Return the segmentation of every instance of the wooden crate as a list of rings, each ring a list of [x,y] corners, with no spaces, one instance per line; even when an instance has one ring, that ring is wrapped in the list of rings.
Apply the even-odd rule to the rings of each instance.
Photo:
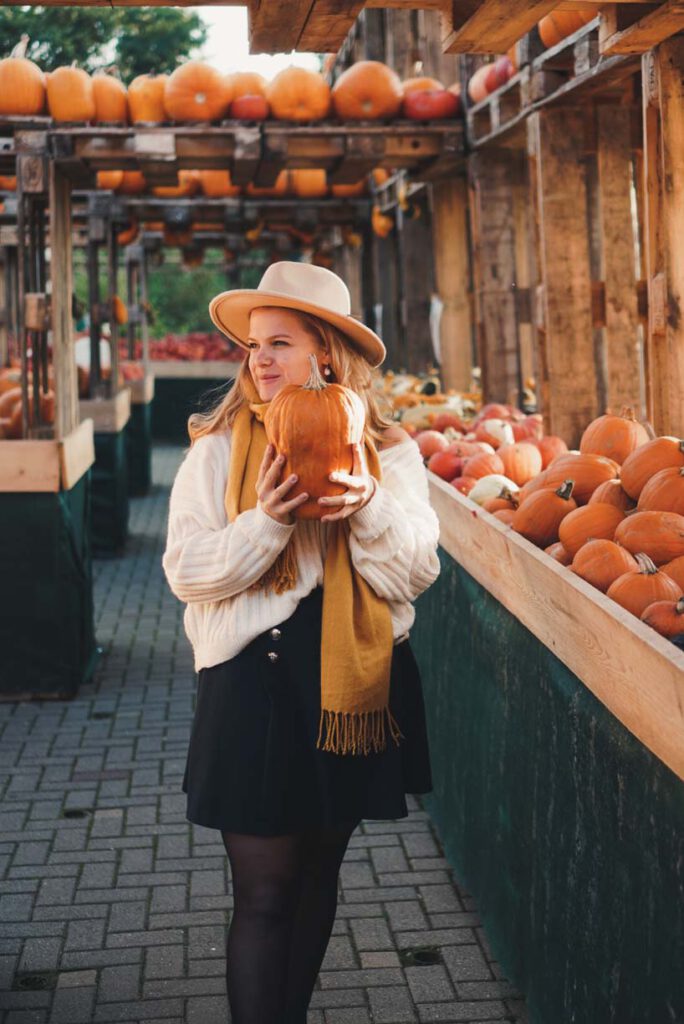
[[[61,440],[0,440],[0,493],[55,492],[72,488],[93,463],[95,457],[93,436],[94,432],[92,419],[84,419],[77,428]]]

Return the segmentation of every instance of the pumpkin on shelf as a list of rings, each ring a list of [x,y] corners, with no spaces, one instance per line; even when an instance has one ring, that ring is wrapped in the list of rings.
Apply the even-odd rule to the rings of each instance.
[[[119,188],[123,180],[124,171],[115,170],[113,171],[98,171],[96,175],[96,187],[99,189],[115,191]]]
[[[0,116],[39,116],[44,113],[46,94],[44,73],[35,63],[24,56],[28,41],[26,39],[16,46],[12,55],[0,60]]]
[[[332,196],[340,198],[355,198],[364,196],[368,190],[368,185],[367,178],[363,177],[358,182],[351,184],[330,184],[330,189]]]
[[[402,83],[398,75],[384,63],[373,60],[362,60],[354,63],[339,76],[332,89],[332,102],[337,117],[344,121],[365,120],[381,120],[394,118],[399,114],[403,97]]]
[[[580,547],[571,560],[571,568],[576,574],[601,591],[605,593],[614,581],[624,573],[638,569],[638,564],[633,555],[624,548],[609,539],[590,539]]]
[[[354,465],[354,447],[363,443],[365,420],[365,408],[361,399],[355,392],[338,384],[327,384],[320,374],[315,355],[309,355],[311,373],[304,386],[287,385],[272,400],[265,415],[264,424],[268,440],[285,458],[282,478],[297,473],[297,493],[307,492],[311,497],[294,511],[294,517],[304,519],[319,519],[329,510],[318,504],[318,497],[341,495],[347,488],[329,480],[329,474],[341,471],[352,473]],[[321,434],[323,424],[326,432]]]
[[[449,482],[451,486],[467,497],[477,483],[477,479],[467,476],[461,476]]]
[[[636,420],[633,409],[625,406],[620,416],[608,413],[595,419],[587,426],[580,440],[580,453],[586,454],[604,455],[621,465],[633,451],[649,442],[649,434],[645,427]]]
[[[515,514],[515,510],[509,509],[500,509],[493,513],[494,517],[503,523],[508,526],[512,526],[513,521]]]
[[[533,442],[537,445],[542,457],[542,469],[546,469],[553,460],[560,455],[567,453],[568,449],[567,445],[563,439],[555,435],[547,435]]]
[[[122,179],[118,187],[117,192],[127,195],[137,195],[143,193],[148,185],[141,171],[124,171],[122,175]]]
[[[597,487],[606,480],[619,478],[619,465],[610,458],[595,454],[586,454],[569,452],[557,457],[544,472],[544,486],[553,487],[559,486],[568,476],[575,481],[573,495],[578,504],[586,504]]]
[[[574,557],[583,545],[590,539],[605,539],[612,540],[619,524],[623,521],[624,513],[619,509],[612,505],[601,503],[593,503],[578,508],[565,517],[559,528],[559,539],[570,555]]]
[[[95,103],[95,120],[97,124],[128,123],[128,101],[126,88],[119,78],[104,72],[96,72],[92,78],[93,91]]]
[[[62,66],[51,73],[47,81],[47,97],[49,113],[56,122],[74,122],[85,123],[94,121],[96,116],[96,105],[92,79],[83,69],[73,66]]]
[[[505,468],[503,462],[496,453],[491,454],[483,452],[467,458],[464,464],[464,475],[479,479],[494,474],[505,476]]]
[[[545,553],[562,565],[566,566],[570,565],[572,560],[571,557],[560,542],[555,542],[544,548]]]
[[[620,509],[625,512],[635,508],[635,503],[629,496],[623,488],[620,480],[616,479],[612,479],[606,481],[598,486],[591,495],[588,504],[593,504],[598,502],[612,505]]]
[[[637,506],[639,511],[648,511],[675,512],[684,515],[684,468],[670,467],[658,471],[654,476],[650,477],[640,494]]]
[[[661,570],[671,577],[684,591],[684,554],[662,565]]]
[[[242,190],[240,186],[236,186],[232,182],[231,176],[229,170],[201,170],[199,173],[199,184],[204,195],[210,198],[220,198],[235,197],[240,195]]]
[[[641,615],[641,620],[654,629],[661,635],[667,638],[678,636],[684,633],[684,597],[676,600],[657,601],[647,607]]]
[[[633,553],[644,552],[659,566],[684,554],[684,516],[670,512],[646,511],[641,512],[637,511],[625,517],[616,530],[614,539]]]
[[[430,429],[426,429],[417,434],[415,440],[417,444],[421,455],[423,459],[429,459],[435,452],[448,450],[449,446],[448,439],[441,433],[435,430]],[[454,452],[460,457],[462,457],[461,452]]]
[[[329,114],[331,105],[331,93],[329,85],[319,73],[299,67],[291,66],[280,71],[269,84],[266,97],[270,105],[272,115],[277,119],[294,122],[320,121]]]
[[[476,485],[468,496],[477,504],[482,505],[493,498],[500,500],[502,494],[509,496],[509,503],[505,506],[514,511],[517,506],[517,486],[514,481],[503,475],[494,473],[478,478]]]
[[[289,190],[290,174],[289,170],[282,170],[278,175],[273,186],[256,186],[251,182],[247,184],[245,191],[247,195],[254,196],[273,197],[286,194]]]
[[[573,479],[566,479],[556,490],[544,489],[534,493],[521,502],[516,512],[512,524],[514,530],[539,547],[546,548],[558,539],[559,528],[564,518],[578,507],[573,495]]]
[[[328,187],[326,171],[323,169],[294,169],[290,171],[290,184],[293,191],[297,196],[304,198],[319,198],[327,196],[328,192]]]
[[[638,500],[642,491],[648,480],[662,469],[673,467],[684,468],[684,440],[670,436],[661,436],[649,441],[629,455],[622,465],[620,473],[621,484],[626,493],[634,500]]]
[[[246,96],[252,97],[259,96],[267,99],[268,89],[268,84],[266,79],[260,74],[256,72],[246,71],[236,71],[225,76],[230,89],[233,101]]]
[[[9,176],[4,175],[0,175],[0,191],[15,191],[17,186],[17,177],[13,175]]]
[[[180,170],[178,173],[178,184],[175,186],[156,186],[151,190],[154,195],[160,198],[185,198],[194,196],[200,188],[199,172],[192,170]]]
[[[593,19],[595,15],[594,11],[589,12],[573,11],[565,12],[556,10],[542,18],[538,24],[539,35],[546,48],[550,48],[560,42],[565,38],[580,30],[583,26]]]
[[[428,459],[427,465],[427,469],[446,481],[449,482],[459,475],[462,470],[463,464],[463,459],[459,456],[447,449],[435,451]]]
[[[210,122],[220,120],[226,116],[232,97],[232,90],[230,84],[222,74],[211,66],[200,61],[190,60],[176,68],[168,78],[164,87],[163,102],[166,113],[170,119],[176,122]]]
[[[474,105],[484,100],[488,96],[488,92],[486,82],[492,64],[488,63],[483,65],[472,74],[468,82],[467,91],[469,97]]]
[[[482,421],[476,426],[475,433],[476,440],[486,442],[496,449],[503,445],[513,445],[515,441],[512,425],[506,420],[492,416]]]
[[[135,242],[139,234],[139,223],[136,218],[132,218],[128,226],[117,234],[117,243],[121,246],[126,246]]]
[[[522,486],[542,471],[542,456],[538,447],[530,442],[521,441],[510,444],[500,445],[497,450],[497,456],[502,460],[504,467],[504,474],[515,482],[518,486]]]
[[[654,602],[664,600],[676,601],[683,596],[682,591],[678,584],[657,567],[649,557],[642,552],[637,552],[634,557],[638,565],[637,570],[629,570],[617,578],[607,590],[607,596],[638,617]]]
[[[136,77],[129,85],[128,92],[129,115],[132,124],[155,124],[164,123],[167,119],[164,103],[164,92],[168,74],[154,75],[144,74]]]
[[[504,509],[516,510],[519,504],[518,493],[510,490],[507,486],[503,486],[496,497],[487,498],[482,504],[483,509],[492,513]]]
[[[122,326],[128,323],[128,310],[126,305],[118,294],[114,294],[112,302],[112,315],[117,325]]]

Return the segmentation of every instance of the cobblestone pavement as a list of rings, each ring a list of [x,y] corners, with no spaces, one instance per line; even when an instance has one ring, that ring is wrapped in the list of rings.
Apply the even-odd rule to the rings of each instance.
[[[224,941],[232,900],[227,861],[217,832],[187,824],[180,786],[193,707],[194,679],[190,650],[182,631],[182,607],[166,588],[160,566],[169,486],[180,457],[180,448],[156,450],[154,493],[132,502],[131,537],[124,558],[95,563],[97,638],[104,650],[95,679],[72,702],[1,704],[0,911],[0,1014],[3,1024],[80,1024],[87,1021],[127,1024],[225,1024],[229,1020],[224,989]],[[410,818],[397,822],[364,822],[353,836],[341,872],[340,902],[334,932],[312,1002],[310,1024],[398,1024],[402,1022],[525,1022],[525,1005],[492,961],[473,900],[456,884],[425,812],[412,797]],[[417,947],[436,947],[438,961],[417,966],[410,952]]]

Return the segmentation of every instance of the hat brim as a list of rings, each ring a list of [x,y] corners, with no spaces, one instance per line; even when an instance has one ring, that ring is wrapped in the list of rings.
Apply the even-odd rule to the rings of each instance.
[[[254,309],[265,306],[280,307],[310,313],[338,328],[367,361],[375,368],[385,360],[386,352],[384,344],[375,332],[351,316],[336,313],[325,307],[303,301],[281,293],[260,291],[256,289],[236,289],[221,293],[212,299],[209,306],[210,317],[215,325],[233,341],[248,350],[249,324],[250,314]]]

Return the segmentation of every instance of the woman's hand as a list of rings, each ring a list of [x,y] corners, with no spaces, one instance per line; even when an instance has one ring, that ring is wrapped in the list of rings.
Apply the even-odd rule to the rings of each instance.
[[[278,485],[278,481],[286,458],[281,455],[276,456],[274,445],[268,444],[259,471],[256,487],[258,505],[265,513],[278,522],[284,525],[293,525],[294,519],[291,513],[308,499],[308,494],[305,492],[288,501],[284,498],[295,484],[298,477],[294,474]]]
[[[328,497],[322,497],[318,499],[319,504],[326,506],[343,506],[340,510],[323,516],[320,522],[330,522],[347,518],[365,506],[374,494],[377,487],[377,481],[368,473],[365,461],[362,444],[358,443],[354,447],[352,474],[341,472],[330,473],[329,479],[333,482],[345,485],[347,489],[346,493],[338,496]]]

